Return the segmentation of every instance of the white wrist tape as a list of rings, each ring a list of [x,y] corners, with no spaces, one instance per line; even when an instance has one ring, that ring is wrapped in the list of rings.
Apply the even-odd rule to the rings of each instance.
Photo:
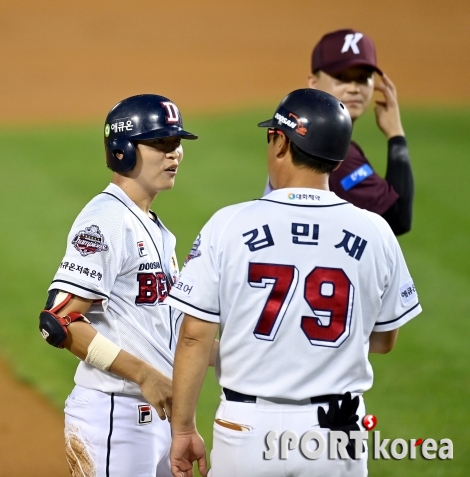
[[[108,371],[113,362],[116,358],[121,349],[121,348],[98,332],[93,339],[88,347],[87,355],[84,361],[95,367],[104,371]]]

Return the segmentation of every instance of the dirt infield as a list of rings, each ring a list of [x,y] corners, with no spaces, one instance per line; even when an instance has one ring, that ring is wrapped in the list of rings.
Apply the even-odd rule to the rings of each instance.
[[[276,102],[288,91],[305,85],[312,47],[322,34],[333,29],[352,27],[363,30],[376,40],[379,65],[396,83],[401,101],[432,105],[439,103],[470,104],[470,93],[467,84],[470,68],[467,57],[470,46],[468,27],[470,4],[467,0],[450,2],[411,0],[372,3],[368,0],[345,0],[341,2],[283,2],[279,0],[239,0],[235,3],[215,0],[164,2],[153,0],[112,0],[72,2],[20,0],[0,3],[0,58],[2,58],[0,124],[30,123],[68,120],[75,121],[100,118],[121,98],[142,92],[153,92],[167,95],[187,111],[239,108],[255,103]],[[0,365],[0,477],[59,477],[69,475],[63,449],[62,414],[28,386],[15,382],[5,365]]]
[[[51,406],[49,402],[30,387],[15,380],[4,363],[0,363],[0,477],[63,477],[69,475],[68,466],[65,459],[65,454],[63,432],[63,418],[60,412]]]

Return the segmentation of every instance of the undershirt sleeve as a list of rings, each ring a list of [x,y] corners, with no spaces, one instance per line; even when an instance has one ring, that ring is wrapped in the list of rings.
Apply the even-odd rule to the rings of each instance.
[[[400,235],[411,230],[412,214],[412,209],[414,193],[414,185],[410,159],[407,145],[405,137],[401,136],[397,136],[391,138],[388,142],[388,155],[387,170],[385,178],[388,183],[392,186],[399,196],[397,200],[392,205],[382,216],[389,224],[395,235]]]

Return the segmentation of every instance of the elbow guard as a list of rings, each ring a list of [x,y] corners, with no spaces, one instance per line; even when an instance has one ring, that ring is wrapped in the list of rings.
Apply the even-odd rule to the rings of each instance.
[[[90,323],[85,316],[77,312],[72,312],[64,317],[59,317],[56,313],[63,309],[73,296],[72,294],[63,292],[59,290],[51,290],[44,310],[40,313],[39,320],[39,330],[43,338],[51,345],[58,348],[63,348],[68,334],[67,328],[69,324],[75,321],[83,321]]]

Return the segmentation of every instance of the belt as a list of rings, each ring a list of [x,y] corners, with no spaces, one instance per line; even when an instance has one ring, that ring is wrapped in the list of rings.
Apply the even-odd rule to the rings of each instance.
[[[223,388],[223,391],[227,400],[230,401],[248,403],[256,403],[257,399],[257,396],[248,395],[244,394],[231,390],[227,388]],[[340,394],[328,394],[308,398],[312,404],[324,403],[328,403],[332,397],[337,397],[339,401],[343,399],[344,395]]]

